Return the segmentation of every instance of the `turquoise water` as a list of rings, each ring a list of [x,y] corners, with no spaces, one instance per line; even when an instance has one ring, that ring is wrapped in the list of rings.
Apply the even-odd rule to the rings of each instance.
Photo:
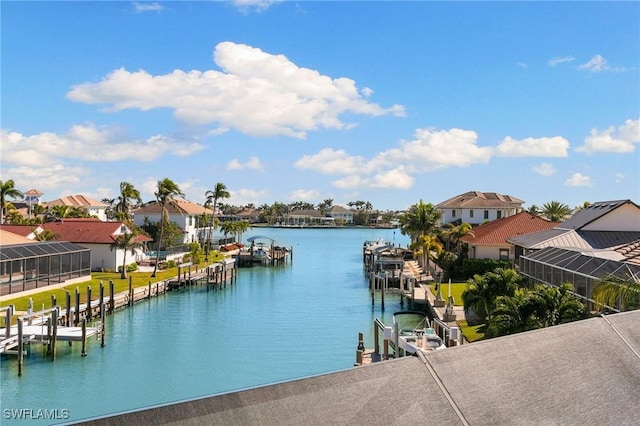
[[[390,322],[393,312],[400,309],[398,296],[386,295],[383,313],[378,295],[373,306],[362,264],[362,245],[365,240],[381,238],[406,247],[408,240],[397,230],[342,229],[299,229],[272,228],[249,231],[245,236],[266,235],[277,240],[277,244],[293,247],[293,262],[277,268],[240,268],[237,283],[219,291],[207,291],[203,287],[167,294],[119,311],[107,318],[107,342],[103,349],[97,340],[90,340],[87,357],[80,357],[80,345],[58,344],[57,360],[52,362],[43,358],[40,345],[34,345],[31,355],[25,359],[24,375],[18,378],[16,357],[2,358],[0,369],[1,413],[0,424],[46,424],[85,419],[203,396],[222,393],[351,368],[355,360],[358,332],[364,332],[366,347],[373,347],[373,322],[376,317]],[[17,410],[29,416],[30,420],[16,420],[8,410]],[[32,419],[46,414],[59,420]],[[49,410],[47,414],[36,410]]]

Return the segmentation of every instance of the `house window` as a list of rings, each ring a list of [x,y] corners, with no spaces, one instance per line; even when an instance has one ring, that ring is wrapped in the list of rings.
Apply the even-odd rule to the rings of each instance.
[[[488,210],[484,210],[484,219],[489,219],[489,212]]]
[[[454,210],[452,210],[452,217],[456,217],[456,211]]]
[[[497,217],[498,219],[502,218],[502,211],[497,211]]]
[[[472,210],[470,210],[469,215],[472,219],[474,216],[474,211]]]
[[[509,258],[509,249],[500,249],[499,252],[499,259],[502,260],[508,260]]]
[[[123,234],[127,233],[127,229],[125,225],[121,225],[120,229],[120,233]]]

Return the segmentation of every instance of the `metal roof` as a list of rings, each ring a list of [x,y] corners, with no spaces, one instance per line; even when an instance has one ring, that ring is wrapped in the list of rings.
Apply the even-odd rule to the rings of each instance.
[[[555,228],[510,238],[507,241],[515,245],[530,249],[541,249],[547,247],[559,247],[585,249],[610,249],[629,244],[634,242],[640,239],[640,232],[630,231],[589,231]]]
[[[558,226],[564,229],[579,229],[605,215],[625,204],[635,204],[629,200],[616,200],[612,201],[605,201],[593,203],[586,208],[576,213],[570,218]]]
[[[87,248],[70,242],[57,242],[45,242],[30,244],[26,244],[2,246],[0,249],[0,261],[10,261],[56,254],[63,254],[73,252],[91,251]]]
[[[531,254],[520,257],[529,260],[597,279],[603,278],[609,275],[614,275],[624,279],[633,279],[637,282],[640,282],[640,265],[630,263],[611,259],[606,257],[598,257],[598,251],[587,252],[555,247],[547,247]],[[603,256],[607,256],[611,253],[603,252]]]

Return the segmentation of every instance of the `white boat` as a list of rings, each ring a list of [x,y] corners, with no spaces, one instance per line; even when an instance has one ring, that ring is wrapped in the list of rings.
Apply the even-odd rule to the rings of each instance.
[[[416,311],[400,311],[393,314],[392,342],[407,353],[416,354],[419,352],[427,352],[446,348],[444,342],[431,326],[428,317],[424,312]]]

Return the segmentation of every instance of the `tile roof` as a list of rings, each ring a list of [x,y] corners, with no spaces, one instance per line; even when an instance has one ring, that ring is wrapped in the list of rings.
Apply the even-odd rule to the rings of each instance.
[[[552,222],[526,212],[520,212],[518,214],[488,222],[473,228],[473,236],[469,235],[460,239],[467,243],[477,245],[499,245],[508,243],[507,239],[516,236],[535,232],[552,228],[558,224],[557,222]]]
[[[68,241],[74,243],[112,244],[120,233],[120,229],[123,223],[119,222],[103,222],[96,219],[64,219],[59,221],[43,223],[42,227],[46,230],[49,230],[59,236],[55,240],[64,241]],[[137,242],[150,241],[152,239],[143,235],[139,235],[136,239]]]
[[[169,214],[181,214],[200,215],[205,213],[210,214],[212,210],[211,208],[206,208],[201,205],[186,200],[176,199],[167,204],[166,209]],[[157,214],[161,214],[161,205],[156,201],[152,201],[133,211],[133,213],[137,215],[142,214],[142,215],[152,213]]]
[[[436,207],[441,209],[446,208],[470,208],[493,207],[507,207],[511,208],[516,207],[520,207],[525,201],[509,195],[504,195],[493,192],[470,191],[444,201],[436,205]]]
[[[64,197],[51,201],[43,203],[46,206],[52,206],[63,205],[77,207],[108,207],[108,205],[86,196],[82,195],[73,195]]]
[[[4,224],[0,224],[0,230],[6,231],[15,234],[25,237],[27,237],[40,227],[40,225],[22,225]]]
[[[31,189],[24,193],[24,195],[38,196],[40,196],[44,195],[42,192],[36,189]]]

